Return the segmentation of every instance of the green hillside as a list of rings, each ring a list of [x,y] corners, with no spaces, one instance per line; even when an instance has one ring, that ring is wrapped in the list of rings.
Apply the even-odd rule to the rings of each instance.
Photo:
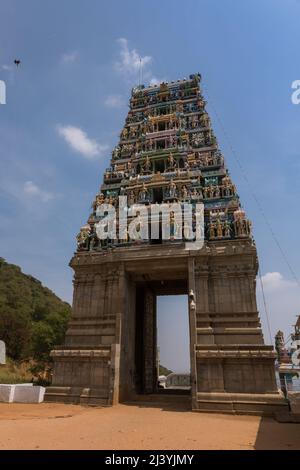
[[[171,372],[172,374],[172,371],[160,364],[159,367],[159,375],[164,375],[166,376],[170,374]]]
[[[71,308],[69,304],[61,300],[50,290],[42,285],[40,281],[29,275],[24,274],[18,266],[8,263],[2,258],[0,258],[0,339],[5,341],[7,350],[7,356],[16,361],[20,361],[32,359],[38,362],[46,362],[49,358],[49,353],[53,346],[62,343],[64,336]]]

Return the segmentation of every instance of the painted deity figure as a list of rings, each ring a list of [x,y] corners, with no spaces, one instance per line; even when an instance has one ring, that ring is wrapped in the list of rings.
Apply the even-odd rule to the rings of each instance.
[[[147,155],[144,165],[143,170],[147,172],[149,172],[151,169],[151,162],[149,157]]]
[[[185,184],[182,188],[181,192],[182,196],[182,197],[184,200],[187,199],[188,195],[188,192],[186,187]]]
[[[137,212],[136,223],[135,227],[136,231],[135,236],[135,240],[136,242],[140,242],[142,239],[142,235],[143,223],[139,212]]]
[[[142,188],[139,194],[139,199],[141,202],[145,202],[147,200],[148,196],[148,194],[149,194],[147,189],[145,183],[143,183]]]
[[[177,140],[176,136],[174,136],[170,135],[169,140],[169,145],[170,147],[174,147],[176,144],[176,138]]]
[[[137,134],[137,128],[135,127],[131,127],[130,132],[130,136],[131,138],[135,138]]]
[[[230,237],[231,235],[231,229],[230,224],[227,220],[225,223],[224,230],[224,236],[226,237]]]
[[[231,190],[230,186],[224,186],[223,191],[224,196],[229,197],[231,194]]]
[[[127,169],[128,175],[131,175],[133,172],[133,167],[131,162],[130,160],[127,164]]]
[[[81,228],[76,238],[77,242],[77,248],[80,250],[89,248],[88,247],[88,243],[90,231],[90,226],[87,224],[82,227]]]
[[[133,190],[132,189],[129,193],[128,198],[128,203],[129,205],[133,205],[135,202],[135,195]]]
[[[200,118],[201,125],[204,127],[209,127],[209,117],[207,113],[203,113]]]
[[[122,132],[121,134],[121,138],[123,139],[127,139],[128,135],[128,129],[125,127]]]
[[[235,221],[236,235],[239,236],[243,236],[244,234],[244,225],[243,220],[239,218]]]
[[[198,189],[194,187],[192,193],[192,197],[194,198],[198,198],[199,194],[197,190]]]
[[[89,235],[89,246],[90,250],[91,250],[95,249],[98,245],[99,241],[96,231],[95,232],[94,228],[93,228]]]
[[[216,225],[217,235],[218,238],[222,238],[223,236],[223,229],[221,221],[220,222],[219,218]]]
[[[113,156],[114,158],[118,158],[120,155],[121,149],[119,145],[118,145],[114,148],[113,152]]]
[[[102,205],[104,202],[104,195],[101,191],[101,193],[97,194],[95,200],[93,204],[93,209],[96,210],[98,206]]]
[[[186,160],[184,163],[184,169],[187,171],[189,171],[190,167],[189,162]]]
[[[187,128],[187,119],[184,117],[183,116],[180,120],[180,128],[184,130]]]
[[[201,146],[204,142],[204,137],[202,132],[197,132],[199,133],[194,133],[192,136],[192,145],[197,147]]]
[[[210,222],[209,227],[209,239],[214,239],[215,237],[215,224],[212,222]]]
[[[242,216],[238,216],[234,222],[235,231],[235,235],[238,236],[247,236],[251,234],[251,221],[246,219],[241,215]]]
[[[169,169],[173,169],[175,165],[175,161],[173,156],[170,152],[168,159],[168,167]]]
[[[170,182],[169,187],[169,197],[171,198],[175,198],[176,196],[176,185],[173,180],[173,178]]]
[[[179,227],[177,222],[173,210],[170,214],[170,240],[175,240],[173,239],[177,236]]]
[[[215,190],[214,196],[217,198],[221,197],[220,196],[220,189],[218,185],[217,187],[216,185]]]
[[[208,188],[208,196],[209,198],[213,198],[214,196],[214,188],[211,184]]]

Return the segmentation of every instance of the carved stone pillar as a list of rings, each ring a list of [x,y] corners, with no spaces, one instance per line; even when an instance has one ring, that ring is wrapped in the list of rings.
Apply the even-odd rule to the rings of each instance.
[[[149,288],[145,288],[144,317],[143,333],[144,341],[144,356],[143,360],[144,364],[144,370],[143,385],[144,393],[152,393],[155,391],[156,387],[157,376],[156,365],[157,348],[156,343],[156,300],[155,296]]]

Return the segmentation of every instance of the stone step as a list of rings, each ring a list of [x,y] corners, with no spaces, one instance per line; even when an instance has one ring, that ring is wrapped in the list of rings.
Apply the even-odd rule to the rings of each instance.
[[[170,394],[158,393],[156,394],[138,394],[136,395],[125,403],[133,403],[137,402],[142,403],[168,403],[172,404],[176,403],[185,404],[191,404],[191,398],[190,394]]]

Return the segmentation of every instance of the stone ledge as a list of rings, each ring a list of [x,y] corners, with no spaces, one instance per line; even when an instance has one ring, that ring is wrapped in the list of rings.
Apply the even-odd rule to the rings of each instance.
[[[110,350],[79,350],[75,349],[73,350],[67,349],[63,349],[61,350],[52,350],[50,354],[51,357],[59,358],[60,357],[62,358],[66,357],[71,357],[78,358],[76,357],[88,358],[86,357],[93,358],[110,358],[111,354]]]
[[[212,350],[206,349],[208,350],[196,350],[196,357],[199,358],[209,359],[212,358],[245,358],[250,359],[261,358],[265,358],[274,360],[275,354],[272,352],[256,350],[252,350],[238,351],[234,350],[230,351],[218,350],[219,351]]]

